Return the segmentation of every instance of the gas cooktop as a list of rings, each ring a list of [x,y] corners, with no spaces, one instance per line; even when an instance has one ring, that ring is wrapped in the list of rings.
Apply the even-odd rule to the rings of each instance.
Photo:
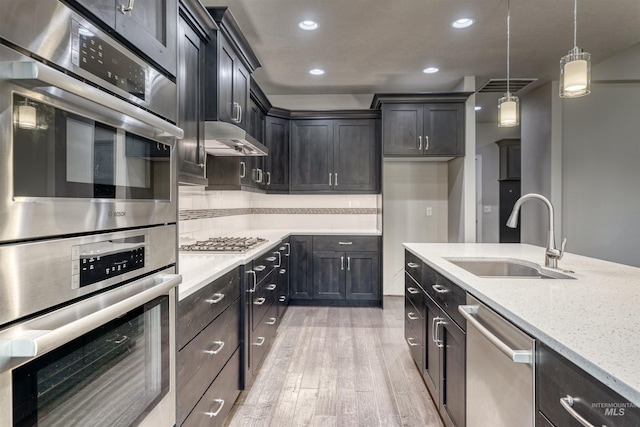
[[[257,237],[216,237],[186,245],[180,245],[180,251],[199,252],[233,253],[243,253],[266,241],[266,239]]]

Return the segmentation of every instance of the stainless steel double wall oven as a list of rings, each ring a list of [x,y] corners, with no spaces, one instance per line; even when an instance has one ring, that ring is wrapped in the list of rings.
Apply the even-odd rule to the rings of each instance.
[[[55,0],[0,0],[0,255],[0,426],[47,425],[136,425],[173,426],[175,422],[175,330],[176,288],[182,278],[176,274],[176,238],[177,190],[174,153],[176,141],[183,133],[176,125],[177,91],[173,78],[163,75],[66,3]]]

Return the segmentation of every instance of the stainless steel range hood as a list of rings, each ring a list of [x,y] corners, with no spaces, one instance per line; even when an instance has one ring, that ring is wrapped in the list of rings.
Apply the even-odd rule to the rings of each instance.
[[[232,124],[220,121],[206,121],[204,131],[204,148],[207,153],[214,156],[267,156],[268,149],[242,129]]]

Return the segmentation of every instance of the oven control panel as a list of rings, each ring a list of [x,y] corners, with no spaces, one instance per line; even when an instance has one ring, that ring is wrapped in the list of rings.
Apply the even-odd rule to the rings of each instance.
[[[120,239],[113,239],[72,247],[72,288],[77,289],[113,278],[128,272],[143,268],[148,260],[148,254],[146,236],[142,235]]]

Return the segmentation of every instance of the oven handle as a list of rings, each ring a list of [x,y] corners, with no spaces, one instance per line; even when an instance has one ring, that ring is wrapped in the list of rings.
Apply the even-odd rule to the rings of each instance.
[[[38,327],[38,329],[31,329],[27,327],[18,332],[19,337],[11,338],[11,357],[37,357],[63,345],[93,330],[98,326],[105,324],[158,297],[166,294],[182,282],[182,276],[178,274],[169,274],[161,277],[161,282],[143,291],[75,320],[54,329],[48,330]],[[64,318],[67,313],[82,312],[84,306],[89,309],[97,304],[95,299],[105,295],[99,295],[52,313],[51,323],[54,323],[57,314]],[[118,292],[121,287],[113,291]]]
[[[164,132],[164,136],[170,136],[179,139],[184,138],[184,131],[180,128],[144,110],[92,86],[86,84],[55,69],[31,61],[16,61],[9,64],[8,78],[23,81],[35,80],[92,101],[103,106],[135,118]]]

